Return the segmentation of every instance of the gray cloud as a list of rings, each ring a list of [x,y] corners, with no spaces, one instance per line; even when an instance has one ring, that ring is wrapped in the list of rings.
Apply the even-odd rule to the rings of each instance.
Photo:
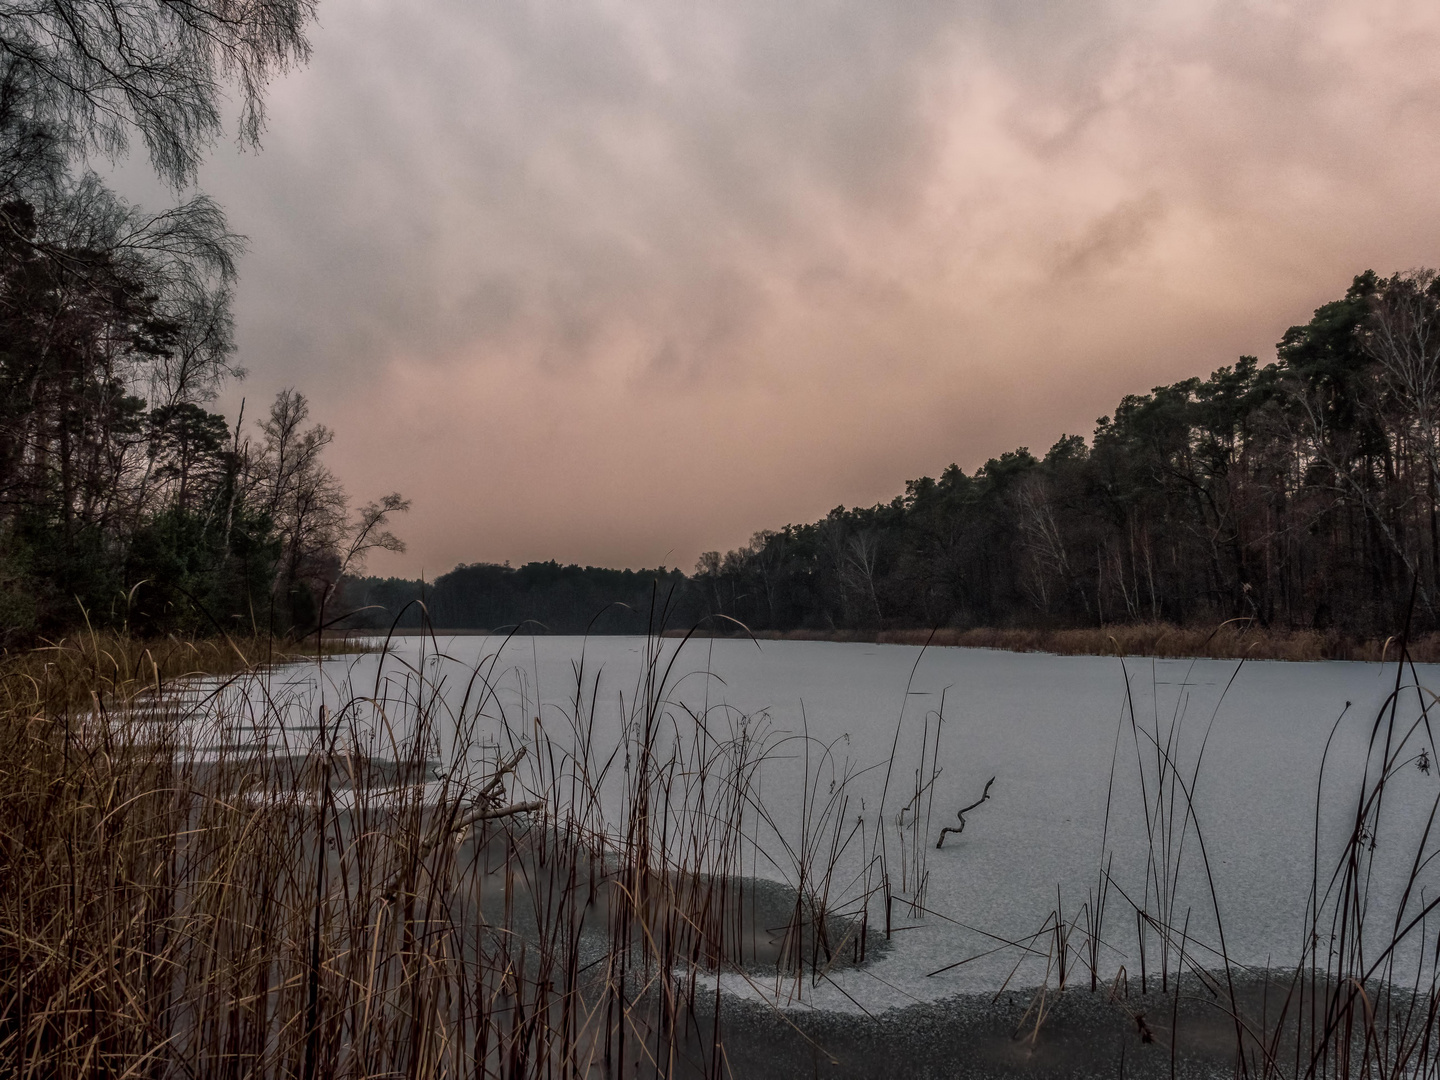
[[[216,153],[202,180],[252,240],[237,309],[251,396],[298,383],[340,432],[336,459],[353,489],[398,487],[416,496],[410,557],[392,568],[442,570],[458,559],[555,557],[633,564],[743,540],[751,531],[894,493],[907,477],[1088,427],[1120,395],[1259,351],[1368,264],[1382,271],[1438,259],[1425,245],[1440,220],[1430,195],[1440,174],[1433,120],[1440,95],[1431,61],[1440,29],[1427,3],[1271,5],[1233,2],[1069,4],[524,2],[489,4],[436,0],[409,7],[372,2],[324,5],[313,65],[273,87],[270,128],[262,154]]]

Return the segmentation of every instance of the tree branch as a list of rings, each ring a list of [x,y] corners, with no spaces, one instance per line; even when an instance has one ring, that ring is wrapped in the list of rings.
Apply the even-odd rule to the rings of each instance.
[[[438,826],[420,846],[416,854],[413,865],[419,866],[447,837],[463,833],[478,822],[512,816],[541,809],[544,804],[538,800],[501,806],[495,804],[505,776],[514,771],[527,749],[522,746],[507,760],[502,762],[476,797],[476,807],[457,821]],[[408,863],[397,870],[381,894],[388,901],[393,901],[410,867]]]

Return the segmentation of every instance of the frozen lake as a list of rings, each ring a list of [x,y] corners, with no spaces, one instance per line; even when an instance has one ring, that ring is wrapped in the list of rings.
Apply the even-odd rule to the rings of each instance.
[[[1318,851],[1322,893],[1353,824],[1372,727],[1396,681],[1396,665],[1118,659],[884,645],[723,640],[662,641],[663,689],[649,689],[675,738],[692,738],[697,716],[714,736],[743,729],[772,747],[753,784],[768,818],[750,827],[758,848],[746,857],[746,872],[794,884],[799,872],[774,829],[793,847],[818,826],[849,841],[834,858],[832,898],[855,900],[871,889],[870,926],[884,921],[875,875],[880,848],[894,895],[890,946],[872,963],[797,989],[803,1002],[828,1008],[873,1010],[999,987],[1014,971],[1012,986],[1056,981],[1053,932],[1034,937],[1058,909],[1069,925],[1100,890],[1102,865],[1111,870],[1099,960],[1107,978],[1123,966],[1132,982],[1141,976],[1137,907],[1196,938],[1191,963],[1214,962],[1217,906],[1229,957],[1247,965],[1293,965],[1307,933],[1306,913]],[[514,638],[396,638],[387,657],[373,654],[288,669],[276,677],[302,714],[322,695],[332,712],[358,697],[412,698],[423,670],[427,695],[448,715],[473,717],[477,738],[504,746],[533,739],[536,719],[554,744],[574,744],[576,715],[597,759],[622,743],[622,730],[644,711],[647,640],[640,638]],[[1385,796],[1371,869],[1376,910],[1392,911],[1440,786],[1417,693],[1411,688],[1398,700],[1397,725],[1410,741],[1390,747],[1398,768]],[[993,779],[990,799],[967,815],[966,829],[935,850],[940,830]],[[624,766],[618,758],[603,784],[617,798]],[[1147,971],[1159,970],[1159,939],[1147,934]],[[1419,682],[1440,685],[1440,670],[1421,666]],[[1433,894],[1436,874],[1426,866],[1419,881]],[[1318,794],[1321,766],[1332,730],[1336,732]],[[1070,979],[1079,979],[1080,957],[1070,956]],[[1193,817],[1186,813],[1185,790],[1193,784]],[[453,769],[443,737],[437,756]],[[762,992],[736,978],[737,993]],[[923,906],[911,907],[919,877]],[[844,801],[829,799],[834,779]]]

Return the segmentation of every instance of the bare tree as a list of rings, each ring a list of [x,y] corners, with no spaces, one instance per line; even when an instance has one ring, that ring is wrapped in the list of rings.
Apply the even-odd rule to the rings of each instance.
[[[1431,544],[1433,572],[1440,575],[1440,475],[1440,280],[1434,270],[1424,269],[1398,274],[1385,282],[1375,298],[1363,341],[1366,353],[1376,361],[1381,372],[1383,412],[1402,447],[1419,455],[1424,474],[1416,488],[1424,492]]]
[[[372,551],[381,550],[397,553],[404,553],[407,545],[387,528],[394,515],[408,511],[412,502],[397,493],[391,493],[365,505],[348,526],[346,545],[340,564],[341,575],[353,573],[363,568],[366,557]]]
[[[272,76],[307,61],[311,52],[305,33],[316,12],[312,0],[31,0],[23,4],[7,4],[0,22],[0,84],[10,89],[16,117],[33,127],[42,127],[77,151],[92,148],[115,156],[127,150],[132,132],[140,134],[156,172],[178,187],[193,179],[204,152],[222,130],[222,103],[226,86],[237,88],[240,108],[238,135],[242,143],[256,145],[264,125],[264,91]]]
[[[1426,610],[1433,615],[1435,610],[1430,591],[1420,580],[1419,566],[1411,550],[1403,541],[1391,520],[1375,487],[1351,464],[1351,456],[1338,449],[1335,441],[1325,438],[1324,420],[1312,400],[1301,399],[1314,434],[1311,446],[1315,460],[1324,466],[1336,489],[1363,509],[1394,555],[1400,559],[1411,579],[1416,582],[1417,593]]]
[[[1024,566],[1021,576],[1021,585],[1041,612],[1048,612],[1055,587],[1065,588],[1071,575],[1069,560],[1053,506],[1053,500],[1044,479],[1038,476],[1031,476],[1020,482],[1014,494]]]
[[[406,546],[389,528],[395,516],[408,510],[411,503],[396,492],[366,504],[353,518],[348,512],[348,498],[340,482],[322,461],[323,450],[333,442],[333,433],[322,424],[309,424],[310,406],[304,395],[287,388],[278,394],[260,428],[263,442],[250,457],[247,501],[269,517],[281,540],[282,552],[274,593],[281,609],[300,630],[320,622],[326,605],[343,576],[360,571],[367,555],[376,550],[403,552]]]
[[[844,570],[862,593],[868,596],[877,621],[883,619],[875,585],[875,580],[879,551],[879,537],[873,529],[864,529],[853,534],[846,544],[844,554]]]
[[[768,529],[754,532],[745,551],[748,561],[756,570],[761,580],[766,601],[767,613],[772,626],[775,621],[775,598],[777,586],[777,578],[784,561],[784,535]]]
[[[305,623],[317,616],[319,607],[331,584],[338,579],[346,520],[346,496],[339,482],[321,460],[322,451],[333,441],[333,433],[323,425],[306,426],[311,412],[306,398],[291,388],[279,392],[268,415],[259,425],[263,441],[250,466],[251,504],[270,518],[283,548],[274,592],[279,605],[292,622]],[[301,611],[313,604],[315,611]]]
[[[1440,280],[1433,269],[1421,269],[1397,276],[1385,282],[1372,304],[1372,315],[1366,326],[1363,342],[1367,353],[1380,364],[1387,387],[1402,402],[1410,420],[1421,430],[1423,439],[1434,446],[1440,426]]]

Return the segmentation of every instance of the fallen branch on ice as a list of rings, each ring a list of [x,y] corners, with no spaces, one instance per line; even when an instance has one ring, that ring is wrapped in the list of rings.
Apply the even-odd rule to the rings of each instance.
[[[958,827],[943,827],[936,845],[937,849],[943,847],[944,838],[947,833],[963,833],[966,823],[965,814],[978,807],[990,798],[990,790],[995,780],[994,776],[986,783],[981,798],[957,812],[957,816],[960,823]]]

